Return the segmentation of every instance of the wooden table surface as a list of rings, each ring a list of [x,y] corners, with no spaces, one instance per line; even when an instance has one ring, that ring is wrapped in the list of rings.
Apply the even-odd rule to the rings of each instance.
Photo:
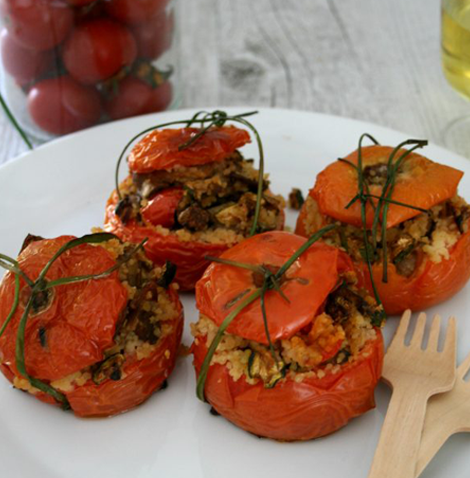
[[[180,51],[180,68],[182,79],[182,107],[245,105],[279,107],[321,112],[365,120],[405,132],[414,137],[425,138],[442,145],[442,133],[449,122],[470,112],[470,104],[453,91],[446,82],[441,71],[439,50],[440,24],[440,0],[180,0],[177,46]],[[25,150],[24,144],[2,114],[0,120],[0,163],[10,160]]]

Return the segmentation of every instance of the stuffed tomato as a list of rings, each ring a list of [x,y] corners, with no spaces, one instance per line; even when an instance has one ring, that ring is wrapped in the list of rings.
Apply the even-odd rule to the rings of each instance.
[[[470,207],[457,193],[458,185],[463,175],[461,171],[432,161],[409,150],[374,145],[361,148],[361,172],[364,195],[366,199],[364,221],[361,216],[361,201],[353,202],[358,193],[359,174],[358,170],[359,150],[329,166],[317,176],[316,182],[302,208],[297,222],[296,233],[306,237],[327,224],[336,223],[339,227],[328,235],[328,242],[345,250],[350,254],[360,275],[371,293],[374,285],[387,314],[398,314],[407,309],[422,310],[450,298],[464,286],[470,277],[470,236],[469,227]],[[386,228],[382,228],[386,209]],[[374,230],[374,219],[377,215],[378,221]],[[366,229],[367,247],[366,251],[364,229]]]
[[[202,396],[220,414],[239,427],[256,435],[284,441],[306,440],[330,434],[347,424],[349,420],[374,408],[374,389],[380,377],[383,359],[383,343],[380,330],[372,324],[380,308],[365,290],[358,288],[351,261],[344,252],[324,244],[313,244],[281,275],[283,264],[307,242],[302,237],[285,232],[273,231],[250,238],[221,255],[220,260],[226,263],[212,263],[196,286],[196,298],[200,316],[199,321],[192,325],[194,363]],[[238,313],[221,335],[221,328],[234,310]],[[208,351],[217,338],[215,351],[208,357]],[[240,262],[244,264],[243,269],[233,264]]]
[[[0,369],[15,388],[28,392],[40,400],[70,408],[77,416],[88,417],[111,416],[128,410],[140,404],[163,385],[174,367],[181,339],[183,324],[183,312],[175,287],[169,284],[172,270],[156,268],[139,247],[121,242],[110,234],[101,233],[87,236],[78,240],[70,236],[63,236],[53,239],[29,237],[17,261],[9,260],[13,266],[0,283],[0,322],[3,326],[0,335]]]
[[[238,149],[251,141],[248,132],[233,126],[214,126],[204,131],[200,128],[158,129],[148,134],[134,147],[128,159],[130,174],[109,199],[106,212],[106,229],[131,242],[139,242],[144,238],[148,238],[145,248],[147,254],[157,265],[169,260],[177,266],[176,280],[182,290],[192,290],[208,264],[205,259],[206,255],[216,256],[254,232],[255,228],[256,232],[283,228],[283,198],[270,193],[268,179],[259,177],[260,173],[254,168],[252,160],[245,160]]]

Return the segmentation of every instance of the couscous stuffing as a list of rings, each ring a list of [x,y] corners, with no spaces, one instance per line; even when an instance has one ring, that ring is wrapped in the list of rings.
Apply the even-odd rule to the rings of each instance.
[[[159,234],[164,236],[174,234],[181,242],[196,241],[217,244],[234,244],[241,241],[248,233],[253,223],[256,203],[258,184],[258,172],[253,166],[253,160],[245,160],[239,152],[235,151],[224,160],[203,165],[186,167],[178,166],[168,170],[160,170],[145,174],[133,173],[119,186],[123,197],[116,207],[116,213],[124,224],[134,219],[138,225],[152,228]],[[259,220],[259,232],[277,229],[282,221],[282,211],[285,205],[284,199],[270,192],[268,179],[265,175]],[[145,210],[159,192],[173,190],[177,198],[177,206],[169,224],[162,224],[146,215]]]
[[[266,388],[272,387],[280,380],[290,379],[300,382],[307,377],[323,377],[327,374],[337,374],[343,364],[355,362],[368,342],[376,339],[376,330],[371,323],[373,315],[378,309],[373,299],[363,290],[356,287],[354,274],[349,273],[342,276],[340,285],[330,294],[323,307],[323,311],[316,316],[309,325],[288,339],[280,340],[274,343],[276,363],[268,346],[227,333],[223,337],[212,359],[211,364],[220,364],[226,366],[232,379],[238,382],[242,377],[250,384],[254,384],[261,380]],[[209,347],[219,328],[210,318],[201,314],[199,321],[190,327],[197,346],[202,339]]]
[[[57,390],[64,393],[72,392],[75,388],[83,386],[87,381],[91,380],[97,385],[108,379],[118,381],[125,378],[124,366],[126,360],[133,359],[141,360],[150,356],[159,346],[162,339],[175,332],[175,320],[179,313],[174,303],[170,298],[164,284],[165,268],[155,267],[142,251],[138,251],[132,258],[121,264],[118,270],[120,280],[128,292],[128,303],[122,315],[122,319],[117,325],[115,333],[115,345],[104,352],[103,361],[50,383]],[[115,261],[119,261],[123,256],[128,255],[136,246],[115,239],[100,244],[94,247],[102,247],[108,251]],[[33,394],[38,394],[39,390],[32,386],[27,379],[15,377],[13,383],[16,388],[21,389]],[[172,284],[168,286],[177,289],[176,284]]]
[[[388,260],[395,265],[398,274],[407,277],[411,276],[419,264],[420,255],[424,254],[435,264],[449,258],[449,252],[463,234],[468,231],[468,221],[470,217],[470,207],[461,196],[455,196],[450,199],[433,207],[426,213],[422,213],[394,227],[388,229],[386,234]],[[340,227],[325,236],[326,242],[332,245],[343,248],[356,261],[365,261],[365,255],[363,233],[362,229],[348,224],[339,223]],[[304,220],[306,233],[310,234],[322,227],[322,225],[337,222],[332,218],[322,215],[315,200],[309,196],[306,200],[307,213]],[[382,258],[382,250],[379,239],[376,255],[372,258],[374,262],[380,262]]]

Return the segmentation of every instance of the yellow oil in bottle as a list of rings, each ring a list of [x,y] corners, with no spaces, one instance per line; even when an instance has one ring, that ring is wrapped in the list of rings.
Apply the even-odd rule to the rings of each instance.
[[[470,0],[442,0],[442,26],[441,49],[443,70],[446,77],[449,82],[458,92],[462,94],[468,99],[470,99]]]

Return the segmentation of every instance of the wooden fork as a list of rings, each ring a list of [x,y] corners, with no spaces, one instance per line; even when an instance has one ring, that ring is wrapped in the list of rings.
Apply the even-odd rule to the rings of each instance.
[[[416,472],[416,476],[420,475],[429,462],[439,450],[448,438],[455,433],[470,432],[470,383],[463,380],[470,368],[470,353],[457,369],[457,378],[453,390],[431,398],[428,402],[419,453]]]
[[[455,382],[456,328],[454,317],[449,320],[443,351],[439,353],[437,348],[440,330],[440,317],[436,315],[433,319],[426,349],[422,349],[422,344],[426,322],[426,314],[420,314],[409,346],[404,345],[411,315],[411,311],[406,311],[403,315],[393,339],[386,353],[382,377],[394,390],[383,425],[378,445],[368,478],[414,478],[426,408],[427,399],[432,395],[450,390]]]

